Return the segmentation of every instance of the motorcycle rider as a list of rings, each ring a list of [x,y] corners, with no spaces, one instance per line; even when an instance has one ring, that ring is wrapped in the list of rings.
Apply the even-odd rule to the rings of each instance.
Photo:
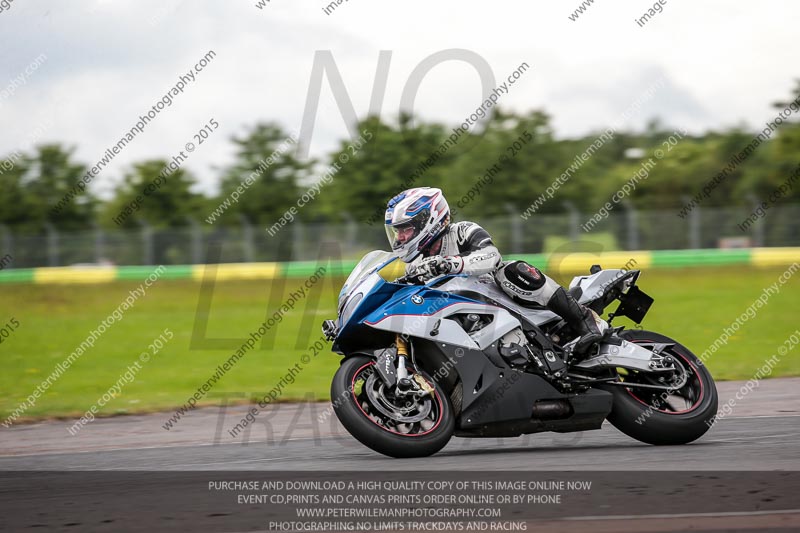
[[[385,228],[393,251],[407,264],[406,276],[423,282],[445,273],[461,273],[473,276],[493,273],[495,281],[506,294],[522,305],[539,304],[563,318],[580,336],[573,353],[578,357],[585,356],[588,348],[601,337],[606,325],[595,312],[581,305],[562,287],[535,267],[523,261],[503,261],[488,232],[476,223],[465,221],[451,223],[449,206],[440,188],[419,187],[403,191],[388,202],[385,218]]]

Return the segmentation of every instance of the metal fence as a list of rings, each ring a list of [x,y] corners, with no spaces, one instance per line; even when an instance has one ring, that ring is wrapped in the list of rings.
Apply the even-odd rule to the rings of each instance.
[[[227,263],[263,261],[290,261],[315,260],[325,257],[353,259],[372,249],[387,249],[388,244],[381,224],[370,225],[353,222],[338,224],[311,224],[294,221],[272,237],[261,227],[244,222],[237,226],[211,227],[195,222],[183,227],[161,229],[145,226],[135,230],[108,230],[97,228],[88,231],[64,232],[53,226],[44,227],[40,233],[25,233],[6,226],[0,226],[0,256],[14,259],[3,268],[13,268],[91,264],[129,265]],[[769,208],[764,216],[746,225],[746,232],[739,227],[753,214],[753,210],[742,207],[718,208],[697,208],[684,219],[678,217],[675,210],[655,211],[639,211],[621,207],[586,233],[580,225],[592,216],[574,211],[550,215],[535,215],[524,221],[519,215],[475,220],[490,232],[502,253],[549,253],[554,251],[599,250],[646,250],[711,248],[800,246],[800,204]]]

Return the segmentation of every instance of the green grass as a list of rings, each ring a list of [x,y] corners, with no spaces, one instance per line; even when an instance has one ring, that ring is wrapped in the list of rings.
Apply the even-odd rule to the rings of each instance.
[[[235,350],[230,348],[190,348],[201,284],[192,281],[160,280],[69,369],[22,418],[80,415],[98,400],[166,327],[174,333],[174,338],[142,368],[135,379],[99,412],[104,415],[174,409],[184,403]],[[4,363],[0,379],[0,413],[3,421],[60,362],[64,360],[139,283],[116,283],[81,286],[10,284],[2,286],[0,326],[15,318],[20,327],[0,344],[0,355]],[[753,269],[738,267],[644,271],[639,286],[656,300],[643,326],[675,338],[700,355],[767,287],[775,282],[784,269]],[[322,280],[274,330],[274,344],[248,353],[220,380],[201,404],[242,401],[270,390],[320,336],[320,321],[335,316],[335,298],[343,279],[339,278]],[[791,278],[758,314],[744,325],[707,363],[716,379],[749,379],[761,365],[798,326],[797,303],[800,299],[799,284]],[[265,319],[269,311],[301,285],[304,279],[287,279],[282,294],[270,296],[272,281],[219,281],[214,290],[206,336],[210,338],[244,338]],[[311,359],[280,399],[328,399],[330,380],[340,360],[327,349]],[[781,359],[773,376],[800,376],[800,363],[794,351]],[[308,316],[308,331],[301,331],[303,316]]]

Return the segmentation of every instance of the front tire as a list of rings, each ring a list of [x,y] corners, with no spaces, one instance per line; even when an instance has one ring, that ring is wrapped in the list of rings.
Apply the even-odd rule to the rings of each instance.
[[[688,379],[684,386],[667,395],[664,391],[608,385],[601,387],[614,395],[612,411],[607,418],[610,423],[627,435],[642,442],[655,445],[675,445],[689,443],[701,437],[712,426],[718,405],[718,394],[712,377],[700,359],[683,345],[661,334],[640,330],[626,330],[619,335],[627,341],[647,347],[655,343],[674,343],[673,347],[663,352],[673,356],[688,372]],[[644,382],[648,375],[632,373],[622,379]]]
[[[377,406],[375,387],[383,387],[379,381],[369,379],[375,360],[365,356],[353,356],[345,360],[335,374],[331,387],[334,410],[339,420],[349,433],[366,446],[382,454],[397,458],[425,457],[436,453],[448,443],[454,431],[455,421],[449,398],[427,374],[421,373],[424,378],[434,389],[432,396],[428,396],[427,404],[415,411],[415,406],[396,406],[404,412],[398,411],[394,417],[390,415],[392,404],[387,402]],[[367,382],[373,386],[373,391],[368,393]],[[385,396],[390,399],[394,396],[389,393]]]

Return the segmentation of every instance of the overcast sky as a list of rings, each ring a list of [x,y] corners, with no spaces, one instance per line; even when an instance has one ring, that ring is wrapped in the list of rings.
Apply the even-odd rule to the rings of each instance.
[[[213,117],[221,126],[184,164],[200,179],[202,191],[216,191],[214,167],[227,167],[233,154],[229,139],[260,121],[277,121],[289,132],[299,132],[316,50],[331,50],[358,116],[368,111],[380,50],[392,50],[382,114],[386,119],[397,115],[403,90],[414,68],[431,55],[446,49],[467,49],[484,58],[500,84],[523,61],[532,67],[499,103],[518,112],[541,108],[551,114],[558,137],[578,136],[611,124],[652,83],[663,76],[664,85],[640,113],[622,125],[639,130],[651,118],[696,132],[739,125],[755,128],[774,115],[769,103],[787,97],[800,73],[796,20],[800,20],[800,3],[784,0],[764,2],[668,0],[661,13],[641,27],[635,22],[652,3],[629,0],[598,0],[574,22],[567,17],[581,2],[438,0],[348,0],[326,16],[326,0],[270,0],[262,10],[254,7],[258,0],[213,1],[181,0],[15,0],[0,15],[0,158],[15,149],[29,149],[33,142],[57,141],[75,147],[78,160],[92,165],[210,49],[218,55],[150,125],[93,181],[94,190],[104,196],[132,161],[175,155]],[[412,110],[421,118],[457,125],[482,101],[481,80],[474,67],[462,61],[447,61],[432,69],[421,85]],[[310,149],[312,155],[325,155],[348,133],[326,79]],[[42,54],[47,58],[27,77],[24,70]]]

